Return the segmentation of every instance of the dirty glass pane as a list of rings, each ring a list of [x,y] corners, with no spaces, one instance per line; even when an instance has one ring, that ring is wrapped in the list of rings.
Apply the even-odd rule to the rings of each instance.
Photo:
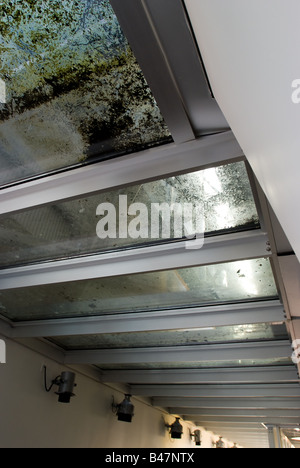
[[[74,200],[29,210],[16,214],[0,216],[0,267],[100,252],[165,240],[185,238],[190,235],[204,233],[208,235],[230,230],[253,229],[259,227],[259,220],[244,161],[227,165],[116,190]],[[192,229],[189,225],[189,213],[192,214]]]
[[[166,271],[146,273],[57,284],[0,291],[0,313],[6,317],[14,321],[103,315],[108,314],[128,313],[178,307],[184,307],[252,300],[269,299],[278,296],[269,259],[254,259],[222,264]]]
[[[90,161],[101,155],[112,156],[153,146],[172,139],[149,88],[124,35],[108,0],[11,0],[0,3],[0,166],[0,186],[46,172]]]
[[[251,341],[284,340],[289,339],[285,324],[276,324],[266,323],[264,324],[255,324],[228,326],[205,329],[178,330],[129,333],[124,333],[78,336],[66,336],[51,338],[52,342],[68,350],[111,349],[141,348],[158,347],[166,347],[199,345],[213,343],[215,344]]]

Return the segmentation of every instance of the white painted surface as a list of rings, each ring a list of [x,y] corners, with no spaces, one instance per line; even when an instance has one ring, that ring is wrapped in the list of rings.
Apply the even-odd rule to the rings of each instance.
[[[300,41],[300,4],[298,0],[185,0],[215,96],[225,116],[266,194],[299,259],[300,255],[299,217],[300,187],[300,104],[293,103],[292,95],[297,89],[292,88],[292,83],[300,77],[299,47]]]
[[[42,367],[46,363],[49,383],[66,368],[47,358],[16,343],[6,340],[7,350],[7,363],[0,366],[0,448],[170,448],[174,449],[179,448],[196,449],[194,443],[190,440],[189,429],[193,432],[196,427],[190,423],[181,421],[184,428],[184,434],[182,440],[172,440],[164,426],[165,422],[171,424],[175,421],[175,417],[166,414],[137,399],[132,399],[135,406],[135,415],[132,424],[119,422],[111,410],[112,394],[118,404],[125,398],[122,393],[97,382],[81,374],[76,373],[76,381],[78,385],[74,390],[76,396],[72,399],[70,404],[58,404],[55,386],[50,393],[46,393],[44,389]],[[202,433],[202,448],[212,448],[212,441],[218,440],[217,436],[199,427]]]

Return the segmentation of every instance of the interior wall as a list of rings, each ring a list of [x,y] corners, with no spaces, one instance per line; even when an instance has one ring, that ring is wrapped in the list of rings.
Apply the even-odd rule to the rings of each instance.
[[[131,424],[119,422],[111,410],[112,394],[118,404],[124,399],[123,393],[100,383],[95,380],[80,373],[75,374],[77,386],[74,391],[76,395],[69,404],[61,404],[57,402],[56,387],[49,394],[44,390],[43,365],[47,365],[48,383],[67,368],[18,343],[5,339],[6,347],[6,364],[0,364],[0,448],[7,448],[169,448],[174,449],[179,448],[196,449],[188,433],[196,429],[192,423],[181,422],[184,427],[184,435],[182,440],[172,440],[165,428],[165,422],[170,424],[174,423],[174,417],[152,407],[150,403],[133,398],[135,409],[135,416]],[[213,444],[219,437],[199,427],[202,433],[202,448],[213,448]],[[229,447],[234,444],[224,441]]]
[[[263,189],[299,260],[300,256],[299,217],[298,217],[300,193],[299,184],[300,162],[299,158],[300,138],[299,126],[300,118],[300,73],[298,55],[300,32],[299,26],[300,8],[300,0],[247,0],[185,0],[190,17],[215,97]]]

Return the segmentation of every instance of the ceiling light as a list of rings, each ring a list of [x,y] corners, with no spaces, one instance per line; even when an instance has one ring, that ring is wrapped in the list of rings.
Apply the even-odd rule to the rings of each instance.
[[[61,403],[70,403],[71,397],[75,396],[73,390],[76,386],[75,380],[76,374],[72,372],[64,372],[59,376],[52,380],[50,387],[47,387],[47,376],[46,374],[47,370],[45,365],[44,368],[44,384],[46,392],[50,392],[53,386],[56,385],[60,388],[55,393],[59,396],[58,401]]]
[[[217,449],[221,449],[225,448],[225,445],[222,439],[222,437],[220,437],[218,441],[216,443],[216,447]]]
[[[195,445],[197,446],[201,446],[201,434],[200,430],[195,430],[194,433],[191,433],[190,431],[190,438],[192,439],[194,438]]]
[[[130,394],[126,394],[124,399],[122,403],[118,404],[114,404],[114,396],[113,398],[112,407],[112,411],[118,416],[118,420],[124,422],[131,423],[134,415],[134,406],[131,401],[131,396]]]
[[[182,437],[183,431],[183,427],[180,423],[180,418],[177,417],[175,422],[171,425],[167,425],[166,423],[166,426],[170,431],[171,438],[176,439],[181,439]]]

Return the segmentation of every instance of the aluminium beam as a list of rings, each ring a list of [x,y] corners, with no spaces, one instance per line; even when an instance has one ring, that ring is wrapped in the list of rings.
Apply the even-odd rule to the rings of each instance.
[[[122,28],[130,44],[155,98],[168,126],[171,133],[176,143],[192,140],[195,136],[181,95],[174,76],[159,37],[159,34],[154,25],[145,2],[138,0],[112,0],[111,2]]]
[[[229,426],[223,422],[222,427],[222,431],[225,431],[237,434],[240,433],[241,435],[246,434],[255,435],[265,434],[265,430],[262,425],[261,428],[258,428],[259,425],[255,423],[252,428],[250,423],[247,424],[249,425],[242,426],[236,423],[235,425]],[[220,429],[217,425],[213,426],[211,424],[210,429],[213,427],[213,432],[218,433]]]
[[[227,429],[226,431],[223,426],[219,427],[215,427],[213,431],[211,427],[209,430],[217,434],[222,433],[222,434],[224,438],[225,434],[229,435],[234,436],[234,439],[230,439],[235,441],[235,437],[239,437],[240,440],[247,439],[247,435],[250,439],[258,439],[265,436],[265,429],[259,430],[260,431],[256,430],[251,431],[251,430],[247,431],[246,429],[239,431],[238,429],[233,431]],[[228,438],[227,436],[225,437]]]
[[[168,244],[107,253],[51,262],[40,263],[22,267],[16,267],[0,270],[0,290],[21,288],[41,285],[62,283],[92,279],[112,277],[141,273],[202,266],[212,264],[239,261],[239,260],[259,258],[271,256],[267,245],[268,239],[266,233],[260,230],[255,230],[214,237],[206,239],[202,248],[196,249],[188,249],[186,241]]]
[[[88,195],[112,190],[123,186],[140,184],[152,180],[165,178],[175,175],[238,161],[245,160],[243,153],[232,132],[231,131],[220,134],[204,137],[194,141],[180,145],[171,144],[161,147],[90,165],[38,179],[6,188],[1,190],[0,205],[0,215],[16,212],[64,200],[83,197]]]
[[[265,433],[266,430],[261,423],[253,422],[232,422],[228,421],[222,423],[222,429],[224,430],[233,431],[250,432],[254,433],[256,432],[261,433],[259,432]],[[204,421],[201,423],[207,427],[213,428],[216,430],[213,432],[218,432],[219,429],[217,429],[218,425],[218,423],[214,421]]]
[[[257,438],[257,443],[264,439],[268,440],[267,437],[267,432],[261,423],[250,422],[244,423],[238,423],[206,421],[202,421],[201,426],[205,428],[206,431],[210,431],[216,434],[220,434],[224,437],[235,442],[239,441],[240,445],[245,445],[241,442],[246,442],[250,440],[256,440]],[[197,427],[201,423],[197,422]]]
[[[160,40],[180,91],[191,122],[196,135],[208,133],[216,133],[230,127],[219,107],[217,102],[214,98],[200,53],[198,45],[195,41],[194,34],[189,22],[186,12],[183,0],[144,0],[147,6],[153,22],[159,35]]]
[[[246,398],[257,397],[266,397],[270,398],[279,397],[283,398],[288,397],[300,397],[300,384],[287,384],[275,385],[277,384],[259,385],[255,384],[249,385],[230,385],[132,385],[130,391],[131,394],[145,397],[158,398],[187,398],[203,398],[207,397],[212,398],[238,398],[242,397]]]
[[[266,430],[262,428],[262,430],[251,431],[243,430],[240,431],[238,430],[233,431],[226,429],[225,430],[223,426],[216,427],[216,425],[213,430],[212,427],[206,427],[206,429],[218,434],[221,432],[222,436],[227,438],[227,439],[236,441],[236,437],[240,442],[243,440],[247,440],[247,438],[258,441],[261,437],[266,437]]]
[[[182,101],[192,126],[197,135],[205,133],[216,133],[229,127],[217,103],[213,98],[195,39],[187,18],[184,6],[181,0],[146,0],[142,2],[138,0],[112,0],[113,5],[126,35],[130,42],[141,67],[165,117],[166,122],[172,124],[174,140],[188,136],[183,133],[185,127],[180,125],[179,114],[180,110],[176,98]],[[174,99],[170,98],[173,93]]]
[[[206,427],[205,429],[209,430],[217,434],[221,433],[223,438],[236,442],[236,444],[238,440],[239,445],[244,445],[250,442],[258,444],[262,444],[265,439],[266,443],[267,437],[264,430],[257,432],[240,432],[236,431],[224,430],[222,426],[220,426],[213,429]]]
[[[258,433],[244,432],[246,433],[233,432],[225,430],[221,426],[213,429],[211,428],[204,428],[216,434],[222,434],[222,438],[233,441],[241,446],[244,446],[249,443],[263,445],[261,444],[266,444],[268,439],[266,435],[263,431]]]
[[[251,424],[256,423],[254,424],[275,425],[282,425],[289,424],[297,426],[297,418],[291,417],[272,417],[260,416],[255,418],[248,416],[239,416],[241,417],[233,416],[205,416],[200,419],[197,415],[191,419],[191,416],[187,415],[182,415],[182,419],[186,421],[193,421],[196,426],[209,427],[210,425],[214,425],[219,426],[221,431],[223,423],[226,427],[228,423],[234,423],[241,424],[239,423]]]
[[[238,343],[211,345],[201,345],[173,347],[161,347],[139,348],[99,350],[67,351],[65,355],[65,364],[92,364],[96,365],[119,364],[136,364],[155,363],[164,364],[177,362],[179,368],[181,363],[189,362],[195,363],[219,361],[221,368],[224,361],[239,360],[256,360],[288,358],[292,352],[289,340],[282,340],[282,341]]]
[[[169,414],[175,414],[184,415],[188,420],[198,418],[207,418],[208,416],[217,418],[221,417],[238,418],[250,417],[254,421],[258,420],[255,418],[282,418],[282,423],[286,423],[285,418],[292,418],[296,424],[299,422],[300,414],[300,409],[285,409],[275,408],[277,409],[269,408],[254,409],[234,408],[200,408],[168,407]]]
[[[102,382],[109,383],[119,382],[124,383],[141,384],[221,384],[278,383],[299,383],[299,378],[296,367],[293,365],[288,366],[278,366],[262,367],[203,369],[181,369],[143,370],[120,370],[104,371],[101,378]]]
[[[137,332],[189,329],[196,329],[235,325],[245,325],[262,323],[279,322],[284,320],[284,311],[280,301],[275,300],[241,304],[228,304],[203,307],[198,307],[127,314],[120,314],[105,316],[49,320],[25,322],[11,324],[10,337],[51,337],[73,335],[71,336],[81,335]],[[7,324],[6,329],[10,327]]]
[[[212,427],[205,427],[205,429],[209,430],[217,434],[221,432],[223,436],[230,440],[232,440],[236,441],[236,437],[240,442],[243,440],[251,439],[255,439],[259,440],[260,438],[265,436],[265,431],[263,428],[260,430],[248,430],[246,429],[242,430],[238,429],[234,430],[227,429],[222,426],[216,426]]]
[[[190,408],[199,408],[204,409],[204,408],[241,410],[248,409],[258,410],[271,409],[277,409],[281,410],[286,409],[291,409],[300,410],[300,397],[292,398],[272,398],[268,397],[264,398],[242,398],[244,397],[232,398],[228,397],[224,398],[203,398],[199,397],[193,398],[162,397],[158,398],[153,398],[152,401],[153,406],[158,407],[165,407],[180,408],[180,413],[184,407],[189,409],[184,412],[190,411]]]

